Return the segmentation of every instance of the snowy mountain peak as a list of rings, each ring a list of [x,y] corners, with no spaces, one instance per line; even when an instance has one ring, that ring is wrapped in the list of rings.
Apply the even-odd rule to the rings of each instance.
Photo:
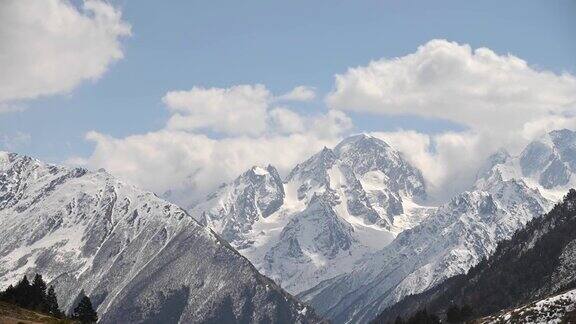
[[[419,206],[414,202],[425,198],[425,185],[419,170],[410,165],[399,153],[383,141],[374,137],[362,134],[346,138],[333,149],[326,147],[295,167],[282,183],[274,168],[253,167],[234,181],[215,192],[207,203],[198,205],[191,213],[230,241],[262,271],[274,279],[291,292],[299,292],[309,288],[320,280],[328,279],[351,269],[355,261],[389,243],[396,233],[413,226],[426,217],[430,209]],[[268,209],[262,208],[262,201],[274,207]]]
[[[511,236],[515,230],[521,228],[534,217],[539,215],[552,205],[535,190],[528,187],[523,181],[514,179],[504,180],[495,173],[489,180],[482,180],[474,190],[461,193],[440,207],[418,225],[402,232],[389,245],[357,263],[352,272],[332,279],[317,286],[300,295],[300,297],[311,302],[319,312],[337,322],[367,322],[384,309],[406,296],[421,292],[437,285],[447,278],[464,272],[494,251],[498,242]]]
[[[326,170],[330,169],[336,161],[337,157],[332,149],[324,147],[323,149],[304,162],[297,165],[293,169],[289,174],[285,182],[293,181],[296,178],[303,178],[312,180],[319,184],[323,184],[327,181],[326,174]]]
[[[365,134],[357,134],[349,137],[343,140],[334,148],[338,155],[340,155],[350,150],[362,150],[366,151],[371,148],[374,149],[387,149],[391,147],[388,144],[382,140],[372,136]]]
[[[559,186],[567,185],[570,181],[573,173],[576,173],[576,132],[565,129],[561,130],[553,131],[538,139],[532,142],[524,149],[519,158],[520,165],[524,176],[535,177],[542,186],[548,189]]]
[[[80,168],[70,168],[46,164],[26,156],[2,153],[0,157],[0,288],[13,284],[25,274],[41,273],[56,289],[60,304],[68,312],[81,289],[89,295],[98,311],[101,323],[155,322],[159,323],[222,322],[227,320],[235,322],[314,322],[319,320],[307,306],[298,302],[267,278],[258,273],[250,263],[211,230],[202,226],[180,208],[159,198],[154,194],[124,183],[103,172],[93,172]]]
[[[201,223],[207,225],[220,234],[227,240],[231,242],[238,241],[243,241],[244,235],[250,231],[253,224],[261,218],[266,218],[278,210],[283,203],[285,195],[282,181],[276,168],[270,165],[265,168],[258,166],[254,166],[235,179],[232,183],[224,185],[215,192],[208,196],[208,200],[197,205],[191,210],[191,214],[198,218]]]

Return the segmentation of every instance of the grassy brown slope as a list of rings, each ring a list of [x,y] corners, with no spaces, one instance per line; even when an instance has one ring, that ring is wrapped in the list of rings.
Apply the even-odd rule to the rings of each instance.
[[[20,324],[18,323],[27,324],[45,323],[56,324],[68,324],[77,323],[76,321],[65,319],[60,319],[44,314],[22,308],[12,304],[7,303],[0,301],[0,324]]]

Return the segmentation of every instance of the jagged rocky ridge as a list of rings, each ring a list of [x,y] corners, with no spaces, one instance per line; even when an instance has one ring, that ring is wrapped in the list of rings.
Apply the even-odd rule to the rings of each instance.
[[[562,130],[549,133],[532,143],[517,157],[503,151],[491,157],[479,173],[475,185],[440,207],[425,207],[426,189],[421,174],[394,149],[382,141],[366,135],[351,136],[333,149],[326,148],[294,168],[282,182],[273,167],[262,168],[256,167],[222,188],[191,210],[191,214],[207,224],[214,224],[217,232],[224,233],[234,247],[251,260],[260,271],[273,278],[289,291],[310,302],[323,314],[338,322],[369,320],[384,308],[406,296],[432,288],[451,276],[463,273],[494,251],[498,241],[508,238],[532,218],[548,210],[574,180],[573,170],[576,144],[574,131]],[[274,201],[274,213],[263,212],[268,201]],[[532,153],[538,146],[546,155]],[[225,231],[217,224],[226,224],[231,231]]]
[[[293,169],[282,182],[275,167],[254,167],[243,174],[232,183],[224,185],[202,202],[190,210],[191,215],[208,225],[227,239],[261,271],[272,278],[291,293],[297,293],[312,287],[321,281],[352,270],[354,263],[369,253],[380,249],[393,240],[396,234],[415,225],[427,216],[432,209],[417,204],[426,198],[425,184],[420,171],[412,166],[395,150],[383,141],[367,135],[358,135],[346,139],[333,149],[325,148]]]
[[[571,184],[574,178],[571,167],[576,164],[574,150],[576,146],[576,133],[569,130],[552,131],[529,145],[516,158],[503,151],[491,157],[479,173],[477,182],[469,191],[458,195],[427,218],[419,225],[398,235],[396,239],[381,251],[363,259],[352,272],[325,281],[298,296],[314,305],[320,313],[338,322],[369,320],[385,308],[395,303],[405,296],[430,289],[451,276],[464,273],[481,259],[494,251],[497,242],[510,237],[514,231],[521,228],[532,218],[549,209],[562,195],[558,193]],[[560,163],[564,166],[559,170],[568,170],[568,181],[554,182],[552,186],[544,186],[541,175],[547,169],[548,178],[558,178],[549,166]],[[545,146],[548,153],[542,161],[530,162],[531,159],[540,159],[541,155],[530,153],[536,145]],[[539,165],[542,172],[530,173],[521,167],[533,164]],[[484,208],[493,205],[497,208]]]
[[[522,179],[531,187],[538,188],[543,195],[553,200],[558,200],[571,188],[576,187],[576,132],[567,129],[563,129],[550,132],[539,138],[533,141],[523,150],[519,156],[513,157],[503,152],[494,157],[494,163],[505,179]]]
[[[474,188],[455,197],[448,203],[442,206],[418,226],[400,233],[392,243],[356,265],[354,271],[326,281],[299,296],[310,302],[323,314],[337,322],[365,322],[373,318],[385,308],[397,302],[405,296],[421,292],[433,287],[450,277],[465,272],[483,258],[493,252],[498,242],[511,236],[515,230],[523,227],[529,220],[545,211],[549,202],[536,191],[529,188],[521,181],[515,180],[503,181],[499,173],[495,172],[485,179],[481,179]]]
[[[540,174],[530,173],[521,165],[539,164],[542,171],[548,169],[559,161],[569,170],[574,161],[574,132],[564,130],[552,132],[532,143],[516,158],[502,151],[491,157],[480,173],[474,186],[436,209],[419,205],[426,197],[425,186],[419,171],[402,158],[399,153],[382,141],[366,135],[352,136],[332,149],[325,149],[294,168],[282,183],[271,167],[260,173],[263,185],[273,183],[274,193],[283,193],[282,203],[275,213],[264,216],[255,204],[250,205],[254,215],[248,225],[236,231],[232,243],[262,271],[275,279],[290,291],[310,302],[323,314],[338,322],[372,319],[383,309],[407,295],[422,292],[437,285],[451,276],[463,273],[493,251],[500,240],[508,238],[531,219],[550,209],[562,187],[572,183],[557,182],[553,187],[541,185]],[[238,186],[247,182],[244,175],[211,197],[209,201],[192,211],[193,215],[201,214],[217,221],[228,220],[239,212],[231,206],[239,206],[246,189],[260,196],[271,189],[261,190],[261,186]],[[534,143],[544,143],[549,153],[544,162],[529,162],[541,156],[532,154]],[[547,178],[556,178],[551,170]]]
[[[379,315],[376,322],[387,323],[392,321],[399,315],[405,316],[425,307],[430,311],[442,314],[452,304],[470,304],[475,310],[476,316],[480,317],[495,313],[504,309],[514,308],[576,287],[576,191],[571,189],[562,202],[556,205],[548,214],[534,219],[524,228],[516,232],[511,239],[501,242],[494,253],[488,259],[484,260],[464,274],[450,278],[440,285],[424,293],[408,297]],[[503,318],[508,314],[518,316],[518,312],[510,310],[491,317],[492,319]]]
[[[81,168],[68,168],[45,164],[34,159],[16,154],[0,153],[0,288],[13,283],[25,273],[41,273],[56,287],[61,306],[69,310],[76,295],[83,289],[91,298],[99,313],[102,323],[153,322],[171,323],[272,322],[297,322],[304,323],[320,321],[311,308],[297,301],[273,282],[259,273],[248,260],[243,257],[211,230],[201,225],[180,208],[159,198],[153,194],[123,183],[103,171],[91,172]]]

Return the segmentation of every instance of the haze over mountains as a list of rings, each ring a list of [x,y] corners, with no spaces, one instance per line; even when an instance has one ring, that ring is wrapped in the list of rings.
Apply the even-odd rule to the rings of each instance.
[[[436,287],[449,278],[463,273],[494,252],[498,243],[510,237],[534,218],[547,212],[576,180],[576,132],[560,129],[530,143],[517,157],[502,151],[492,156],[478,172],[473,186],[440,206],[428,206],[427,187],[421,172],[385,141],[366,135],[348,137],[333,148],[325,148],[297,166],[283,179],[273,165],[251,168],[186,211],[149,193],[117,180],[106,172],[54,166],[17,154],[2,153],[0,161],[0,262],[1,286],[7,286],[25,273],[40,272],[55,284],[66,308],[70,308],[75,295],[82,289],[92,297],[103,322],[161,320],[169,322],[210,321],[254,322],[315,322],[320,320],[316,313],[337,322],[367,322],[404,297]],[[288,293],[312,305],[315,310],[298,301]]]

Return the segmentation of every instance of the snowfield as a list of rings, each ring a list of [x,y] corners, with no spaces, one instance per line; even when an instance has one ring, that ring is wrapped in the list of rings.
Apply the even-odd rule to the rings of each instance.
[[[540,324],[551,323],[566,323],[564,318],[568,312],[576,311],[576,289],[564,293],[535,302],[510,310],[506,310],[496,315],[480,319],[479,323],[535,323]]]

